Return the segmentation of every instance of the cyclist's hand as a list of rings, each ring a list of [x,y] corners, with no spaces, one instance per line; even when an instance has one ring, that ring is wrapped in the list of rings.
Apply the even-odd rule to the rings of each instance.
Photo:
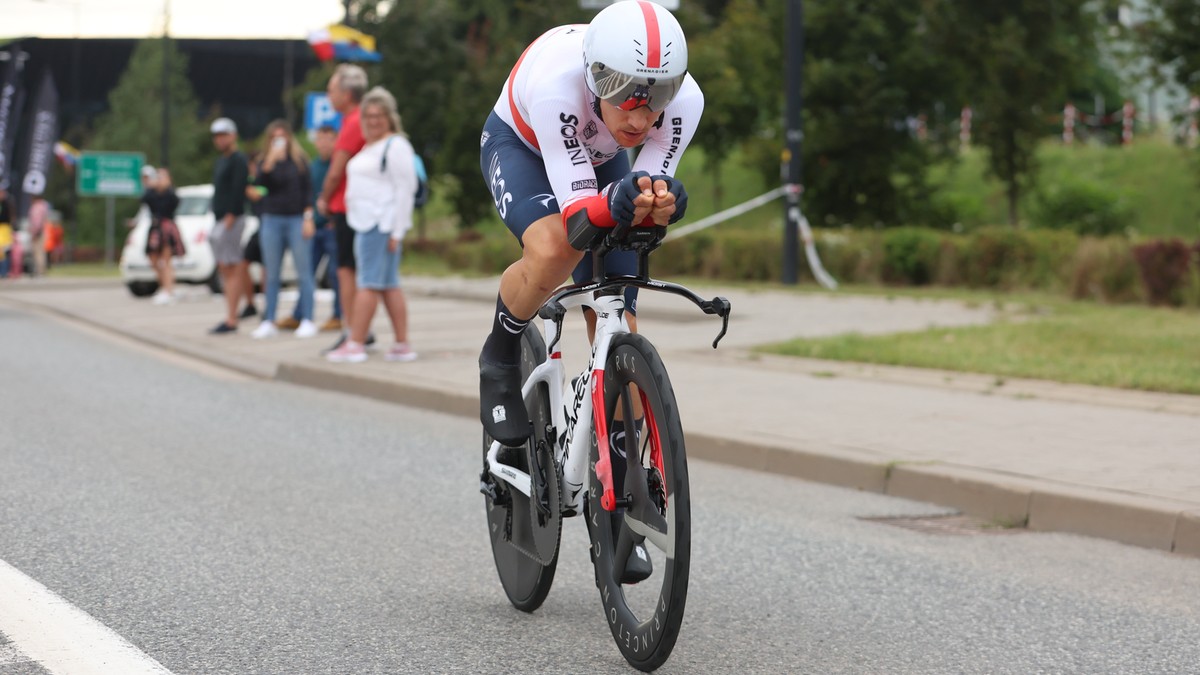
[[[639,222],[649,214],[653,199],[650,189],[650,178],[646,172],[632,172],[611,186],[607,194],[608,205],[611,217],[621,229],[628,228],[633,222]],[[641,187],[644,181],[645,187]]]
[[[635,211],[634,218],[632,222],[636,226],[642,225],[647,218],[650,217],[654,207],[654,196],[652,179],[646,175],[642,175],[638,180],[639,195],[635,200]]]
[[[683,218],[686,211],[688,196],[681,181],[672,177],[664,175],[653,176],[654,186],[654,206],[651,214],[656,225],[674,224]]]

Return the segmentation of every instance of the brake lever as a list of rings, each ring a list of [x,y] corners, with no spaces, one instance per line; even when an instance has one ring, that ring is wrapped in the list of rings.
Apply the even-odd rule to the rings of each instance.
[[[558,301],[550,300],[540,308],[538,314],[540,318],[545,319],[553,320],[556,326],[555,337],[547,347],[547,355],[553,352],[553,348],[561,338],[562,334],[562,323],[567,309]]]
[[[731,313],[731,303],[725,298],[719,296],[700,305],[701,309],[707,314],[715,314],[721,317],[723,320],[722,328],[718,335],[713,342],[713,348],[716,349],[721,339],[726,335],[728,327],[729,317]]]

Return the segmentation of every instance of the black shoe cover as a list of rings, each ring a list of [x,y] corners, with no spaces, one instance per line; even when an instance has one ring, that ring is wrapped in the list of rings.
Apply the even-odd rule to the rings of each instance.
[[[488,434],[503,445],[516,447],[523,446],[529,434],[530,423],[521,393],[522,379],[519,365],[500,365],[489,363],[481,358],[479,362],[480,368],[480,419]]]
[[[627,560],[619,582],[627,585],[636,584],[650,577],[653,571],[652,563],[648,552],[643,543],[636,543],[633,547]],[[619,511],[612,514],[612,527],[615,542],[619,533],[619,528],[624,526],[624,511]]]

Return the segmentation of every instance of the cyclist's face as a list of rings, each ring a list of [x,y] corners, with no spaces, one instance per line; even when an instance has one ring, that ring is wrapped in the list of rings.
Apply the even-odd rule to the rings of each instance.
[[[602,118],[606,127],[620,146],[628,148],[636,147],[644,142],[648,132],[661,113],[651,111],[649,107],[643,106],[630,111],[623,110],[601,99],[600,104]]]

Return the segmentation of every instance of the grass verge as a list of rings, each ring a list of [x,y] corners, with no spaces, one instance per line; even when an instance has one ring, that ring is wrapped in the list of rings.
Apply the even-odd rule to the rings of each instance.
[[[70,278],[83,277],[94,277],[117,278],[120,274],[119,268],[116,264],[108,265],[99,262],[94,263],[66,263],[53,266],[47,270],[47,276],[54,277],[66,277]]]
[[[1200,315],[1193,311],[1132,306],[1113,306],[1045,298],[1031,304],[1027,295],[1017,308],[1006,310],[999,321],[989,326],[942,328],[881,336],[846,335],[819,339],[800,339],[761,348],[763,352],[812,358],[928,368],[1074,383],[1122,388],[1200,395]],[[990,295],[979,300],[995,301]]]

